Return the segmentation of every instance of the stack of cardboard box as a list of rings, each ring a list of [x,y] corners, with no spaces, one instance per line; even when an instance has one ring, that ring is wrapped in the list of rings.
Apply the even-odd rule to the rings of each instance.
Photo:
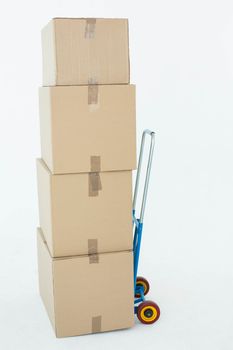
[[[132,172],[136,163],[135,86],[129,84],[129,66],[128,23],[126,19],[75,19],[55,18],[42,30],[43,64],[43,87],[39,90],[41,141],[42,159],[37,161],[40,226],[38,230],[38,253],[40,293],[57,336],[70,336],[131,327],[134,321],[133,263],[132,242]]]

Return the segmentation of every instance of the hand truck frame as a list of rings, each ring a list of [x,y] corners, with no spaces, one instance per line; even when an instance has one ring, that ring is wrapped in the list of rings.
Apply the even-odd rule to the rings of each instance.
[[[140,321],[145,324],[151,324],[155,322],[159,319],[160,315],[160,310],[157,304],[152,301],[146,301],[145,296],[148,292],[150,287],[148,281],[143,277],[137,276],[140,252],[142,234],[143,228],[143,224],[149,184],[152,163],[154,150],[155,138],[155,132],[145,129],[142,135],[139,158],[134,192],[133,201],[133,207],[132,211],[133,217],[133,224],[134,236],[133,243],[134,265],[134,294],[135,298],[134,303],[134,312],[137,316]],[[144,185],[140,214],[139,218],[136,218],[136,206],[138,194],[140,177],[142,168],[143,159],[146,136],[150,136],[150,143],[148,159],[145,178]]]

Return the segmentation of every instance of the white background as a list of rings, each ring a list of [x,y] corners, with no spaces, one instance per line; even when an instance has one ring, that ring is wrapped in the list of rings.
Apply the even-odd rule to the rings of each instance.
[[[233,220],[232,216],[233,196],[233,2],[224,0],[151,0],[139,1],[105,0],[9,1],[1,4],[0,39],[0,180],[0,240],[1,244],[0,269],[0,348],[4,350],[71,349],[129,349],[154,348],[160,350],[208,350],[233,350]],[[140,272],[151,281],[150,298],[159,304],[162,312],[160,321],[152,326],[144,326],[138,323],[130,330],[56,340],[38,294],[35,228],[38,224],[38,217],[35,160],[40,154],[38,112],[38,88],[42,83],[42,72],[40,30],[54,16],[87,17],[129,17],[130,28],[131,81],[137,84],[137,136],[139,141],[142,130],[147,127],[156,131],[156,149],[147,208],[141,258]]]

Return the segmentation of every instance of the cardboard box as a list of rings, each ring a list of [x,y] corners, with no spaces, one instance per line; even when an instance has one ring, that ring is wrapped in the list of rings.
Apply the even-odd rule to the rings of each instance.
[[[66,85],[109,84],[125,84],[129,83],[129,54],[128,31],[128,19],[106,19],[62,18],[55,18],[49,22],[47,26],[42,31],[43,76],[43,86]]]
[[[90,172],[92,167],[91,160],[93,156],[98,156],[100,161],[99,166],[101,171],[124,170],[136,169],[136,128],[135,105],[135,85],[104,85],[102,86],[43,87],[39,89],[40,106],[41,151],[43,159],[53,174],[86,172]]]
[[[52,175],[42,160],[37,160],[39,208],[40,225],[44,233],[51,255],[55,257],[64,256],[117,251],[128,250],[132,249],[133,232],[132,231],[132,171],[111,172]]]
[[[91,256],[77,256],[62,258],[52,258],[49,253],[42,231],[38,228],[38,251],[39,283],[40,293],[51,322],[55,330],[57,337],[62,337],[107,331],[132,327],[134,323],[134,301],[133,278],[133,256],[132,251],[128,251],[100,254],[94,258]]]

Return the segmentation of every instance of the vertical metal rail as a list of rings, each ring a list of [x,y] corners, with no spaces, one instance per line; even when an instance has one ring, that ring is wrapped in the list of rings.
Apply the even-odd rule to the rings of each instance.
[[[139,181],[140,179],[143,156],[145,143],[146,135],[150,135],[151,136],[151,140],[149,154],[147,166],[146,174],[143,193],[143,197],[141,207],[140,218],[140,222],[143,222],[144,215],[147,198],[149,181],[153,156],[154,148],[154,144],[155,134],[154,132],[147,129],[143,132],[141,143],[139,159],[138,163],[138,167],[135,186],[134,192],[133,203],[133,212],[135,213],[137,198],[139,186]]]
[[[144,216],[147,199],[148,189],[150,177],[152,161],[153,159],[155,133],[147,129],[143,133],[141,142],[137,173],[134,192],[133,201],[133,221],[135,225],[133,245],[134,255],[134,288],[136,291],[136,282],[138,266],[140,250],[141,240],[143,225]],[[146,172],[144,185],[143,194],[139,219],[137,219],[135,215],[136,213],[136,205],[138,193],[140,178],[142,168],[143,156],[144,152],[145,140],[148,134],[151,138],[149,153]]]

